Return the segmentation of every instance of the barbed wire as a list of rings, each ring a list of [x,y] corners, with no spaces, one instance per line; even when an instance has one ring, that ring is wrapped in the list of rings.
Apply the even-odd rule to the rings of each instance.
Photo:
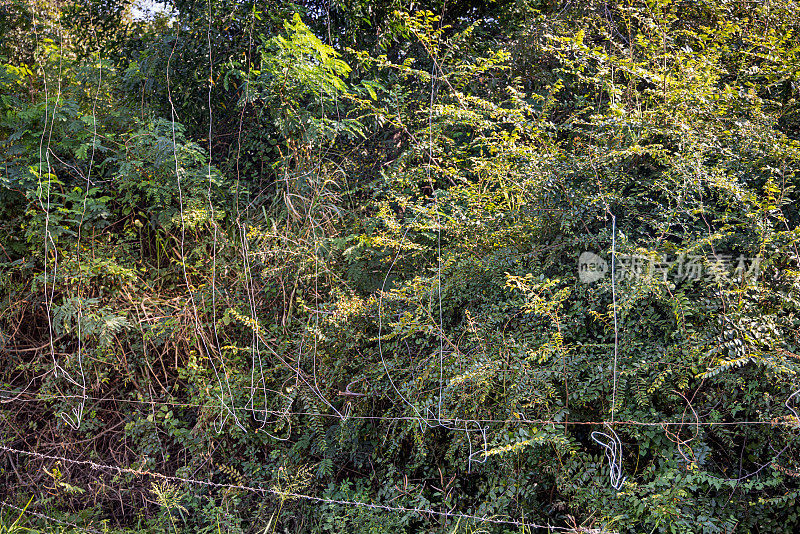
[[[554,530],[572,532],[577,531],[572,527],[560,527],[514,520],[498,519],[494,517],[436,510],[425,508],[396,506],[358,501],[326,498],[286,491],[280,489],[233,484],[218,483],[213,481],[173,476],[154,471],[128,468],[103,464],[88,460],[79,460],[60,456],[13,448],[0,444],[0,450],[15,454],[85,466],[89,467],[94,470],[105,470],[142,476],[148,476],[169,482],[177,482],[185,484],[198,485],[221,489],[240,490],[263,495],[273,495],[283,499],[294,498],[318,503],[351,506],[394,512],[416,513],[437,516],[528,528]]]
[[[25,514],[29,514],[51,522],[53,522],[70,527],[95,534],[104,534],[102,531],[96,530],[90,527],[86,527],[67,521],[60,519],[38,512],[19,507],[6,502],[0,501],[0,508],[6,507],[17,511],[24,515]]]

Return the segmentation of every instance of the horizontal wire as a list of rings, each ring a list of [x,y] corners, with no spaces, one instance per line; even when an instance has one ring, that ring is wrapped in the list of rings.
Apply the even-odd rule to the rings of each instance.
[[[43,514],[32,510],[24,509],[6,502],[0,501],[0,508],[5,507],[15,510],[23,514],[28,514],[53,522],[85,531],[98,534],[103,534],[103,532],[89,527],[83,527],[79,525]]]
[[[0,449],[10,453],[25,455],[42,459],[58,461],[79,465],[84,465],[96,470],[108,470],[142,476],[149,476],[167,481],[172,481],[216,488],[241,490],[261,494],[271,494],[279,497],[284,500],[289,497],[321,503],[345,505],[396,512],[410,512],[478,521],[483,522],[531,528],[568,531],[574,531],[574,528],[560,527],[510,520],[497,519],[490,517],[460,513],[446,512],[423,508],[395,506],[354,501],[325,498],[291,492],[287,492],[272,488],[255,487],[237,484],[226,484],[203,480],[172,476],[158,472],[121,467],[102,464],[87,460],[79,460],[58,456],[13,448],[0,444]]]
[[[293,412],[269,410],[263,410],[245,407],[235,407],[239,410],[282,417],[293,416],[312,416],[342,419],[389,421],[413,421],[450,423],[454,424],[466,422],[497,424],[515,423],[520,424],[546,424],[571,426],[576,425],[602,426],[612,424],[611,421],[565,421],[542,419],[530,419],[523,417],[508,419],[474,418],[428,418],[416,416],[374,416],[356,415],[340,416],[335,414],[306,412]],[[17,394],[17,397],[5,400],[0,397],[0,403],[23,402],[41,402],[51,400],[83,399],[104,402],[116,402],[155,406],[169,406],[191,408],[206,408],[225,409],[221,405],[163,401],[95,397],[78,395],[55,395],[39,396],[32,398],[19,398],[20,392],[11,390],[0,389],[0,393]],[[653,421],[619,420],[613,421],[613,425],[654,427],[663,426],[729,426],[748,425],[797,426],[799,422],[791,421],[781,421],[776,418],[772,420],[753,420],[717,422],[709,421]]]

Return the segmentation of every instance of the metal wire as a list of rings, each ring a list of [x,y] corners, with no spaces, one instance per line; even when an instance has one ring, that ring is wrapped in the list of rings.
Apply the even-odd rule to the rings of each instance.
[[[32,515],[48,521],[81,530],[85,532],[89,532],[99,534],[103,534],[103,532],[92,528],[78,525],[73,523],[49,516],[45,514],[27,509],[24,509],[9,503],[0,501],[0,508],[6,507],[14,510],[20,512],[22,517],[26,514]]]
[[[548,419],[531,419],[524,417],[504,418],[483,418],[466,416],[461,418],[443,418],[442,421],[454,425],[469,422],[499,424],[524,424],[582,426],[601,426],[611,424],[611,420],[589,421],[568,421]],[[221,405],[184,402],[179,402],[96,397],[86,396],[87,400],[102,402],[114,402],[152,406],[161,405],[188,408],[213,409],[223,409]],[[691,426],[725,427],[745,425],[764,425],[792,427],[798,426],[797,422],[776,418],[769,420],[717,421],[702,421],[692,422]],[[0,398],[0,403],[23,402],[43,402],[53,400],[65,400],[71,398],[83,398],[79,395],[61,395],[43,394],[30,398],[22,398],[21,395],[33,395],[28,393],[12,390],[0,389],[0,394],[15,395],[6,399]],[[439,418],[427,418],[420,416],[371,416],[350,414],[346,419],[354,419],[384,421],[415,421],[437,423]],[[238,407],[239,410],[271,415],[292,416],[314,416],[340,419],[344,419],[343,415],[324,413],[300,412],[255,409]],[[614,420],[613,425],[632,426],[663,427],[687,425],[686,421],[658,421]],[[93,409],[102,409],[102,407],[93,407]]]
[[[107,465],[85,460],[78,460],[60,456],[28,451],[0,445],[0,449],[10,453],[19,454],[46,460],[51,460],[89,467],[94,470],[104,470],[143,476],[149,476],[162,480],[223,489],[235,489],[265,495],[273,495],[283,499],[292,498],[327,504],[334,504],[359,507],[392,512],[408,512],[434,516],[469,520],[528,528],[564,531],[574,531],[574,528],[539,524],[522,521],[499,519],[492,517],[461,513],[456,513],[417,507],[408,507],[369,503],[358,501],[332,499],[284,491],[278,489],[245,485],[216,483],[212,481],[172,476],[157,472]]]

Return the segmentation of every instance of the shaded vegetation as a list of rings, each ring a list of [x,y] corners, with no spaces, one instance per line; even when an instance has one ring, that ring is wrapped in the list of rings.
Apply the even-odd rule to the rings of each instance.
[[[329,2],[173,1],[174,13],[134,19],[129,1],[0,0],[0,499],[18,509],[2,508],[0,531],[231,532],[524,532],[539,524],[575,532],[790,532],[798,527],[800,302],[797,181],[800,168],[800,11],[794,1],[744,2],[633,0],[626,2]],[[587,280],[585,257],[614,272]]]

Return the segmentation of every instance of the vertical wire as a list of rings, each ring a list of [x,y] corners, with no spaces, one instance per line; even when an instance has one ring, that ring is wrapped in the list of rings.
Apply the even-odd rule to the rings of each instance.
[[[49,93],[47,79],[47,60],[44,58],[42,66],[42,78],[44,87],[45,105],[42,134],[39,142],[37,175],[38,187],[37,198],[40,207],[45,213],[44,246],[43,271],[43,288],[48,325],[49,348],[53,365],[54,375],[57,379],[61,368],[55,356],[53,327],[51,315],[51,304],[47,299],[47,287],[48,265],[47,260],[49,232],[49,189],[51,184],[47,184],[47,200],[46,204],[42,202],[42,193],[45,186],[42,180],[44,163],[47,158],[44,154],[49,151],[49,139],[45,148],[45,138],[47,134],[49,118]],[[33,23],[33,30],[36,37],[36,44],[34,48],[34,59],[39,42],[36,21],[36,8],[32,9]]]
[[[324,142],[320,139],[317,157],[316,184],[312,186],[311,203],[307,211],[309,220],[311,224],[311,235],[313,243],[314,267],[314,323],[312,369],[314,384],[320,396],[324,396],[318,382],[317,375],[318,342],[319,334],[319,255],[318,242],[316,232],[317,228],[313,221],[313,210],[321,199],[315,196],[324,194],[324,181],[322,167]],[[325,126],[325,109],[323,92],[321,88],[319,92],[320,110],[320,119],[323,129]],[[329,11],[330,3],[328,3],[328,12],[327,25],[329,40],[329,46],[333,47],[330,38],[330,24]],[[310,182],[314,178],[314,174],[309,174]],[[334,99],[336,94],[334,90]]]
[[[432,50],[428,50],[432,61],[430,76],[431,80],[431,87],[428,122],[429,133],[428,140],[428,164],[426,169],[428,181],[434,196],[434,207],[436,216],[437,238],[437,287],[439,319],[439,392],[437,404],[437,415],[436,419],[424,417],[414,404],[401,393],[394,381],[388,368],[382,349],[382,314],[383,296],[388,278],[401,253],[399,249],[384,278],[379,298],[378,315],[378,346],[380,359],[392,387],[404,403],[413,409],[417,416],[421,429],[426,427],[431,428],[441,427],[455,431],[461,431],[458,418],[453,421],[453,426],[444,424],[442,416],[443,382],[443,353],[444,337],[441,282],[441,224],[438,200],[438,196],[433,185],[431,172],[433,144],[433,131],[432,122],[435,87],[434,83],[437,66],[441,75],[445,76],[443,70],[437,63]],[[467,458],[468,470],[473,463],[483,463],[487,462],[488,441],[486,437],[486,429],[477,421],[469,419],[464,421],[464,431],[468,439],[469,453]],[[483,443],[483,449],[473,452],[469,426],[471,422],[481,434]],[[413,224],[422,212],[418,212],[401,238],[401,243],[405,240],[408,232]],[[475,456],[483,453],[483,460],[476,460]],[[431,409],[426,409],[429,414]],[[435,421],[436,425],[430,422]]]
[[[617,385],[618,345],[618,321],[616,295],[616,280],[615,271],[616,249],[616,219],[606,203],[606,210],[612,219],[612,246],[611,269],[612,302],[614,323],[614,347],[612,373],[612,397],[610,422],[603,424],[609,432],[593,431],[591,437],[594,441],[604,448],[604,452],[609,464],[609,476],[611,485],[615,490],[620,490],[626,479],[622,472],[622,442],[613,427],[615,416]]]
[[[232,412],[224,401],[224,388],[212,355],[201,329],[196,303],[186,267],[185,248],[186,225],[184,207],[183,191],[177,151],[177,138],[175,126],[177,115],[172,97],[170,67],[178,40],[177,35],[167,62],[166,72],[168,100],[170,105],[171,121],[170,121],[175,172],[177,184],[181,226],[180,250],[182,271],[189,295],[191,304],[196,333],[215,374],[222,396],[221,403],[226,413],[223,423]],[[180,25],[178,25],[178,35],[180,31]]]
[[[611,416],[611,424],[613,425],[615,417],[617,386],[618,341],[618,321],[616,295],[615,261],[616,249],[616,218],[612,213],[612,241],[611,276],[612,299],[614,330],[614,352],[612,378],[613,382],[612,393]]]
[[[240,202],[241,182],[241,172],[240,165],[242,133],[245,112],[249,101],[250,84],[252,73],[252,48],[253,40],[252,36],[256,18],[256,8],[254,3],[251,8],[251,22],[248,34],[248,52],[245,58],[248,65],[247,75],[244,85],[243,104],[239,119],[235,167],[236,171],[236,188],[235,197],[236,223],[240,237],[245,289],[247,296],[251,319],[253,323],[251,342],[250,395],[246,407],[252,410],[253,418],[261,424],[260,429],[264,428],[268,419],[267,408],[266,381],[264,375],[263,362],[259,349],[260,339],[254,325],[258,325],[258,316],[256,304],[255,289],[252,277],[252,269],[250,263],[249,243],[246,226],[241,220],[242,214]],[[257,364],[259,372],[264,398],[264,412],[263,419],[259,419],[255,406],[255,394],[256,390],[255,377]],[[265,213],[265,225],[267,220]]]
[[[78,359],[82,382],[82,397],[79,408],[73,408],[73,415],[75,415],[75,429],[80,426],[87,397],[86,392],[86,379],[83,367],[82,326],[83,310],[83,305],[81,277],[81,242],[83,225],[85,220],[89,189],[91,185],[91,174],[95,160],[97,139],[97,104],[102,87],[103,71],[102,56],[98,53],[98,60],[99,72],[98,85],[92,108],[93,133],[92,144],[92,151],[87,172],[81,216],[77,231],[76,256],[76,262],[78,273],[78,304],[77,327]]]
[[[431,75],[431,84],[428,121],[429,132],[427,176],[431,187],[434,200],[435,217],[437,229],[437,284],[439,327],[439,391],[437,413],[438,424],[442,425],[443,370],[443,348],[444,340],[442,302],[441,271],[441,225],[438,200],[438,191],[436,190],[432,181],[431,171],[433,148],[433,129],[432,122],[434,99],[434,81],[436,62],[432,56]]]
[[[58,251],[50,229],[50,218],[51,196],[53,184],[52,173],[52,167],[50,161],[50,146],[55,123],[56,113],[61,97],[61,91],[63,60],[63,33],[59,16],[57,28],[59,37],[59,62],[56,95],[52,112],[49,111],[49,95],[47,87],[47,79],[46,60],[42,67],[45,92],[45,105],[44,128],[40,139],[39,150],[38,179],[40,188],[39,195],[39,204],[45,212],[43,273],[43,288],[48,325],[49,345],[55,377],[62,375],[70,383],[82,389],[85,396],[85,379],[81,365],[82,384],[77,382],[67,370],[58,363],[55,352],[54,343],[54,329],[52,311],[55,295],[55,288],[57,281],[58,259]],[[53,278],[48,297],[48,253],[51,243],[54,257]],[[72,428],[76,430],[80,423],[81,411],[72,410],[76,417],[75,423],[63,412],[58,415]],[[41,198],[43,154],[46,167],[46,204],[42,203]],[[35,29],[35,9],[34,12],[34,31],[36,33],[38,45],[38,33]],[[46,146],[43,140],[47,137]]]
[[[208,83],[207,101],[209,116],[208,139],[208,159],[207,172],[208,184],[207,197],[210,213],[211,224],[213,228],[212,255],[212,282],[211,286],[212,316],[212,324],[215,344],[215,348],[220,358],[220,366],[230,401],[230,408],[225,403],[225,391],[221,389],[220,396],[220,401],[232,417],[239,428],[246,432],[246,428],[241,424],[235,411],[235,404],[226,367],[224,354],[221,349],[216,318],[216,268],[217,240],[218,228],[215,217],[215,212],[211,196],[212,184],[212,132],[213,124],[212,101],[213,78],[214,77],[211,37],[212,17],[212,1],[208,0],[208,12],[207,41],[210,73]],[[220,421],[218,432],[222,430],[224,419]]]

